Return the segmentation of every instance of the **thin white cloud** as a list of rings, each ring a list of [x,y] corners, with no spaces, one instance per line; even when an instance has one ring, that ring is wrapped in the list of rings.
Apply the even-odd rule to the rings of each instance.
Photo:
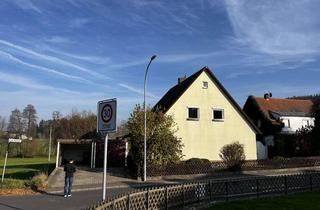
[[[144,94],[144,90],[137,88],[131,86],[123,83],[118,83],[118,85],[124,88],[126,88],[126,89],[139,94],[142,95]],[[150,97],[156,98],[157,97],[153,94],[149,92],[147,92],[146,95]]]
[[[69,39],[69,38],[58,36],[51,36],[53,37],[45,38],[46,43],[47,42],[57,44],[70,44],[75,42]]]
[[[87,55],[81,54],[76,54],[63,51],[53,48],[49,46],[45,46],[45,50],[61,55],[68,56],[68,57],[83,61],[90,63],[101,65],[102,64],[110,64],[111,62],[111,58],[106,56]]]
[[[220,51],[221,52],[214,51],[216,52],[199,53],[185,54],[174,54],[160,55],[158,59],[159,62],[162,63],[171,63],[188,61],[197,59],[201,58],[205,58],[210,57],[219,56],[225,53]]]
[[[7,41],[3,40],[0,39],[0,44],[2,44],[11,47],[24,53],[29,56],[31,56],[36,59],[43,59],[53,63],[62,65],[67,66],[72,68],[77,69],[83,72],[85,72],[93,76],[105,79],[109,79],[109,77],[106,77],[106,76],[96,72],[83,67],[64,60],[56,57],[38,53],[34,51],[24,47],[11,43]]]
[[[32,0],[12,0],[8,1],[13,3],[20,8],[24,10],[30,10],[34,11],[38,13],[42,13],[42,10],[33,3]]]
[[[84,61],[91,63],[98,64],[107,64],[111,62],[111,59],[108,57],[98,56],[82,55],[67,53],[63,53],[61,52],[62,55],[65,55],[69,57]]]
[[[89,22],[89,19],[85,18],[76,18],[69,21],[69,26],[72,28],[80,28],[82,27]]]
[[[216,51],[214,52],[198,53],[194,53],[186,54],[188,53],[174,54],[162,54],[158,55],[154,62],[165,63],[177,63],[182,62],[189,61],[202,58],[207,58],[218,57],[227,53],[228,52],[222,51]],[[111,64],[108,66],[111,68],[120,68],[118,69],[130,67],[143,65],[147,65],[149,61],[150,58],[147,57],[143,59],[139,58],[134,61],[130,62],[122,62]]]
[[[236,37],[235,40],[242,45],[247,46],[259,52],[274,55],[294,56],[318,53],[320,52],[320,28],[318,27],[320,23],[319,2],[310,0],[296,1],[289,0],[249,1],[225,0],[227,12]]]
[[[127,62],[123,62],[115,63],[110,65],[111,68],[118,68],[118,69],[130,67],[142,65],[147,63],[149,61],[147,60],[135,60],[137,61]]]
[[[34,80],[29,78],[11,74],[2,72],[0,72],[0,81],[2,81],[4,83],[9,83],[18,86],[31,89],[40,90],[46,90],[57,91],[66,93],[71,94],[76,94],[79,92],[68,90],[69,89],[58,88],[54,88],[56,87],[41,84]]]
[[[0,50],[0,58],[7,59],[5,60],[10,60],[16,63],[26,66],[30,67],[30,69],[35,69],[57,75],[65,78],[74,80],[87,83],[92,83],[92,82],[88,80],[81,77],[64,73],[61,72],[53,69],[42,66],[37,65],[26,62],[23,61],[9,53],[5,52]]]

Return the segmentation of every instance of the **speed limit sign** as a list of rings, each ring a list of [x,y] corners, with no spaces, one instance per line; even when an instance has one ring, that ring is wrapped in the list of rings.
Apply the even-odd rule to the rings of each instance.
[[[98,104],[97,123],[97,131],[100,132],[115,132],[116,130],[116,113],[117,103],[116,99],[110,99],[108,100],[99,101]]]

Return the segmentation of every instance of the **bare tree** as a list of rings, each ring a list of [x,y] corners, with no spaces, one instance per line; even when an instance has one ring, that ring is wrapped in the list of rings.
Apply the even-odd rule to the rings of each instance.
[[[52,119],[55,120],[60,120],[58,119],[62,118],[62,114],[58,111],[53,111],[52,115]]]
[[[34,106],[30,104],[28,104],[23,111],[24,124],[25,126],[27,136],[31,137],[35,136],[36,132],[37,124],[37,118],[36,114],[37,114],[36,110]]]
[[[8,131],[13,133],[20,134],[18,135],[22,134],[23,130],[23,125],[22,114],[19,109],[18,110],[17,108],[13,110],[10,116],[8,127]]]
[[[96,127],[96,115],[93,113],[89,111],[76,112],[76,108],[75,110],[74,108],[70,114],[63,117],[62,116],[60,112],[58,111],[53,112],[52,117],[53,118],[52,122],[52,126],[54,139],[61,138],[71,138],[76,139],[80,138],[85,135],[92,132],[95,133]]]
[[[0,134],[1,136],[4,131],[6,126],[6,119],[4,117],[0,116]]]

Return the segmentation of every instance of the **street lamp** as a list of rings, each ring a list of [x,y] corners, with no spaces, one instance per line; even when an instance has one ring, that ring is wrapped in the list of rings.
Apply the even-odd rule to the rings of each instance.
[[[142,180],[146,181],[146,155],[147,157],[146,148],[146,127],[147,129],[146,122],[146,88],[147,72],[148,74],[149,67],[151,63],[156,57],[156,55],[153,55],[150,59],[150,60],[148,64],[145,72],[144,83],[144,179]]]

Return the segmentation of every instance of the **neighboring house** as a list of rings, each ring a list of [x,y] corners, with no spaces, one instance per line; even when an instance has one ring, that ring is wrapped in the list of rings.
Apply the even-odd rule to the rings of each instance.
[[[264,97],[249,96],[244,106],[243,110],[251,119],[260,130],[264,134],[258,139],[260,140],[257,144],[258,155],[258,159],[262,159],[276,155],[272,149],[274,148],[275,144],[276,137],[282,136],[287,136],[295,134],[297,130],[303,127],[310,126],[314,126],[314,119],[312,110],[313,106],[313,102],[310,100],[284,99],[272,98],[270,93],[264,95]]]
[[[184,145],[183,150],[184,159],[197,158],[205,158],[211,160],[221,160],[219,156],[220,150],[223,146],[237,141],[244,145],[246,159],[257,159],[256,148],[256,135],[260,131],[250,120],[227,91],[208,68],[205,67],[200,70],[189,77],[179,78],[178,84],[171,88],[160,100],[155,106],[159,108],[165,113],[173,116],[178,128],[176,135],[181,138]]]

